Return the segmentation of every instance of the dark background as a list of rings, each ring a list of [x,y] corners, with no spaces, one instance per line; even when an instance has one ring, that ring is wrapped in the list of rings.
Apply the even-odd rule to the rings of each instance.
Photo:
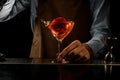
[[[120,5],[118,1],[120,0],[114,0],[116,1],[112,0],[111,0],[111,4],[110,15],[110,22],[111,26],[110,26],[113,36],[114,36],[118,37],[120,34],[120,30],[119,32],[120,28],[119,30],[120,26],[120,19],[119,21],[120,17]]]
[[[30,8],[29,8],[25,10],[19,14],[15,17],[10,20],[6,21],[7,22],[0,23],[0,53],[2,53],[6,55],[6,57],[28,57],[28,56],[30,52],[31,45],[32,39],[32,33],[30,25]]]
[[[120,19],[119,21],[120,17],[120,5],[118,1],[120,0],[110,0],[111,2],[110,15],[110,28],[112,32],[112,37],[116,37],[118,39],[113,42],[114,44],[113,43],[114,47],[113,50],[113,54],[115,58],[116,61],[120,61]]]

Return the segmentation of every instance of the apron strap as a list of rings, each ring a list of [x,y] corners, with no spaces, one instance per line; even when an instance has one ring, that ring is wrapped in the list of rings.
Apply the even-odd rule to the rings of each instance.
[[[41,42],[42,38],[41,40],[41,32],[40,31],[41,29],[38,24],[35,24],[35,27],[34,32],[32,45],[31,50],[29,57],[30,58],[41,58],[42,57],[41,52],[42,45]]]

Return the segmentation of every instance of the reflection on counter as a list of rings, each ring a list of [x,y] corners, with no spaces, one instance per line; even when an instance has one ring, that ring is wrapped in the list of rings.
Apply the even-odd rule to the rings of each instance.
[[[53,59],[35,59],[17,58],[6,58],[6,61],[0,62],[0,80],[50,80],[48,79],[55,80],[119,80],[120,78],[116,74],[120,72],[120,64],[119,62],[105,63],[101,60],[95,60],[91,62],[93,63],[75,64],[70,64],[55,63],[51,63],[51,60]]]

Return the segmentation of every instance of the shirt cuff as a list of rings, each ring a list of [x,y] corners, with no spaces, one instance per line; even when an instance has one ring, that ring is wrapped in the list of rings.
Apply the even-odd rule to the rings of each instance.
[[[92,50],[93,52],[93,55],[97,54],[101,49],[105,47],[104,42],[105,37],[102,35],[97,35],[97,36],[92,38],[90,41],[86,42],[86,45],[87,43]]]

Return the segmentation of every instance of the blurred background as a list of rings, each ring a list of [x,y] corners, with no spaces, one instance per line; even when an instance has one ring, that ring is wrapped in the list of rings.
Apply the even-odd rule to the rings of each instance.
[[[15,17],[10,20],[6,21],[7,22],[0,23],[0,53],[2,53],[6,55],[6,57],[28,57],[30,50],[32,39],[33,36],[32,35],[31,27],[30,26],[30,8],[27,9],[19,14]]]
[[[113,52],[113,54],[115,58],[116,61],[120,61],[120,19],[119,21],[120,17],[120,10],[119,12],[120,8],[120,5],[118,1],[120,0],[114,0],[116,1],[113,0],[109,0],[111,1],[110,14],[110,28],[112,32],[112,37],[116,37],[118,39],[116,40],[115,41],[113,45],[114,45]]]

